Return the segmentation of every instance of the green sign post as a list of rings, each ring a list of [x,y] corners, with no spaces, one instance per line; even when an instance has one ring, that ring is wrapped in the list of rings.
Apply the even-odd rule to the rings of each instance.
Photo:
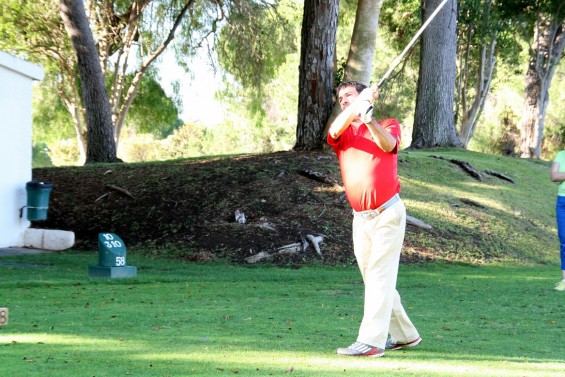
[[[120,237],[113,233],[100,233],[98,237],[98,266],[89,266],[89,277],[123,278],[136,277],[137,273],[136,267],[126,265],[126,249],[125,244]]]

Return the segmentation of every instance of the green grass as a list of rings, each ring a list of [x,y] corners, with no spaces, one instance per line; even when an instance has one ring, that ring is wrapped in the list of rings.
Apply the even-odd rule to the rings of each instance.
[[[557,185],[549,180],[550,162],[528,160],[477,153],[459,149],[436,149],[432,150],[402,151],[399,155],[399,174],[402,188],[401,195],[406,205],[408,214],[426,222],[434,227],[434,231],[414,235],[408,232],[406,252],[411,253],[411,244],[425,249],[439,259],[464,261],[474,263],[483,263],[484,261],[550,263],[558,264],[558,242],[555,223],[555,200],[557,193]],[[448,161],[452,159],[468,162],[482,175],[483,181],[474,180],[458,166]],[[516,183],[511,183],[487,174],[485,170],[492,170],[510,177]],[[463,204],[462,198],[469,199],[481,204],[483,208]],[[432,158],[440,155],[443,159]]]
[[[421,345],[411,350],[390,352],[382,359],[337,357],[335,349],[354,342],[362,310],[362,286],[357,268],[309,266],[299,269],[283,269],[271,267],[242,267],[223,264],[193,264],[145,258],[133,252],[128,253],[128,264],[139,268],[135,279],[89,279],[87,266],[98,262],[95,253],[66,253],[0,258],[0,305],[10,309],[9,325],[0,327],[0,363],[3,376],[230,376],[234,375],[273,376],[538,376],[562,376],[565,369],[563,346],[565,294],[551,290],[560,274],[556,266],[532,265],[511,266],[505,265],[422,264],[401,266],[398,287],[406,307],[424,339]]]

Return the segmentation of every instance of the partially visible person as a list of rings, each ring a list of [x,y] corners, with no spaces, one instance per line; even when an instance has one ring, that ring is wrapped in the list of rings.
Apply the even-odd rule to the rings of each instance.
[[[400,125],[396,119],[387,119],[379,122],[371,116],[373,102],[378,96],[376,90],[354,81],[341,83],[337,90],[337,97],[342,111],[330,126],[327,141],[337,154],[346,195],[353,210],[353,223],[352,228],[354,252],[365,286],[363,317],[356,341],[348,347],[337,349],[337,355],[383,357],[385,349],[395,350],[418,345],[422,339],[403,308],[396,286],[400,255],[405,233],[406,219],[406,209],[399,195],[400,187],[397,171],[397,155],[400,143]]]
[[[552,163],[550,177],[553,182],[559,182],[556,206],[556,218],[558,231],[558,235],[560,242],[560,252],[562,276],[562,280],[555,285],[555,290],[561,291],[565,291],[565,150],[560,150]]]

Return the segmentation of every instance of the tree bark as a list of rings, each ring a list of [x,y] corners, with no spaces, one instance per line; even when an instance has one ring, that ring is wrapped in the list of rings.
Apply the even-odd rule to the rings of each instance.
[[[118,161],[116,154],[116,145],[113,134],[112,112],[105,88],[104,78],[94,40],[88,22],[82,0],[60,0],[60,14],[76,54],[78,70],[82,86],[82,98],[86,111],[87,133],[87,144],[86,163],[107,162],[114,162]]]
[[[351,39],[350,47],[346,64],[344,76],[344,81],[349,81],[354,80],[366,85],[370,85],[374,53],[379,22],[380,9],[382,4],[381,0],[359,0],[356,13],[356,17]]]
[[[344,81],[356,81],[368,85],[370,84],[372,71],[374,53],[379,22],[380,10],[382,4],[382,0],[359,0],[356,12],[356,17],[351,39],[344,75]],[[324,142],[330,125],[341,111],[339,104],[336,100],[322,136]]]
[[[138,5],[132,4],[132,8],[129,10],[128,27],[128,34],[120,50],[120,57],[124,56],[124,61],[121,73],[116,74],[118,80],[112,87],[112,96],[111,103],[113,110],[113,119],[115,126],[115,135],[116,143],[119,143],[121,132],[128,112],[137,94],[141,81],[151,65],[165,50],[173,40],[177,31],[185,17],[193,6],[195,0],[186,0],[183,6],[175,17],[167,36],[165,40],[145,57],[124,95],[126,72],[127,74],[127,62],[135,36],[138,32],[142,17],[142,13],[146,6],[151,1],[147,0]]]
[[[410,148],[461,147],[462,145],[456,133],[454,110],[454,97],[456,74],[457,0],[451,0],[443,8],[422,34],[420,53],[420,63],[416,104],[412,141]],[[441,0],[422,0],[423,18],[424,22],[437,7]]]
[[[546,111],[549,100],[549,91],[556,67],[563,53],[565,45],[565,19],[562,5],[551,15],[539,13],[535,24],[534,41],[530,49],[528,69],[526,75],[524,110],[519,126],[521,134],[520,157],[540,159]]]
[[[301,47],[301,57],[299,74],[298,122],[297,126],[295,150],[313,150],[322,148],[323,133],[333,104],[332,94],[333,88],[333,64],[335,53],[337,21],[339,0],[305,0],[302,26]]]
[[[458,86],[458,100],[460,120],[459,134],[463,147],[467,147],[473,135],[488,94],[492,80],[496,61],[495,56],[495,49],[497,41],[498,32],[494,31],[488,40],[478,39],[479,47],[478,56],[472,58],[471,51],[476,45],[476,34],[484,33],[484,30],[476,30],[483,25],[492,22],[491,11],[492,0],[486,0],[484,4],[483,12],[478,16],[482,17],[482,23],[478,25],[472,24],[466,25],[467,29],[467,33],[466,38],[461,38],[465,47],[465,52],[463,60],[465,64],[460,64],[460,73],[459,71],[460,83]],[[474,97],[469,100],[469,88],[467,84],[470,77],[474,77],[476,82],[474,89]],[[474,74],[471,70],[470,66],[476,66]],[[475,64],[469,64],[473,60]]]
[[[492,39],[489,46],[481,45],[479,53],[479,65],[477,69],[477,82],[475,86],[475,95],[469,107],[466,100],[462,108],[462,116],[460,130],[460,135],[462,144],[466,148],[472,137],[476,128],[477,122],[484,106],[492,80],[496,60],[494,56],[495,53],[496,39]],[[467,97],[467,92],[462,94]]]

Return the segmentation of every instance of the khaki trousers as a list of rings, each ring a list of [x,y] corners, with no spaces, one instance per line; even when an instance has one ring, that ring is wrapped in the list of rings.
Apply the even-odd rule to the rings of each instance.
[[[411,322],[402,305],[400,297],[396,289],[396,285],[401,248],[403,244],[406,224],[406,210],[403,202],[400,200],[372,219],[368,220],[354,215],[353,226],[353,240],[355,256],[365,285],[364,302],[364,313],[358,336],[357,341],[384,349],[389,332],[394,341],[401,343],[406,343],[414,340],[419,337],[418,331]]]

